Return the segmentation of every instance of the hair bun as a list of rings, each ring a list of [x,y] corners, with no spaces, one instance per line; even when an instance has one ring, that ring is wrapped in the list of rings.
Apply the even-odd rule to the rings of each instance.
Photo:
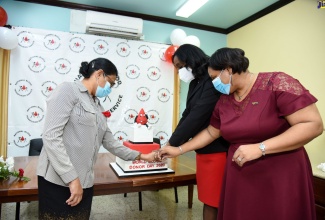
[[[82,74],[83,77],[88,78],[89,78],[88,73],[89,63],[85,61],[83,62],[81,62],[81,67],[80,65],[79,73]]]

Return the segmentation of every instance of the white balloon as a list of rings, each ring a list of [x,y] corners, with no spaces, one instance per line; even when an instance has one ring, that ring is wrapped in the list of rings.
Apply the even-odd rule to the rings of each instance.
[[[182,42],[181,45],[184,44],[190,44],[194,45],[198,47],[200,47],[200,42],[199,38],[193,35],[189,35],[191,36],[187,36]]]
[[[10,29],[5,27],[0,27],[0,48],[6,49],[9,50],[16,48],[18,45],[18,38],[16,34]]]
[[[186,37],[187,36],[184,30],[180,29],[175,29],[171,32],[170,39],[172,44],[178,46],[180,46],[182,42]]]

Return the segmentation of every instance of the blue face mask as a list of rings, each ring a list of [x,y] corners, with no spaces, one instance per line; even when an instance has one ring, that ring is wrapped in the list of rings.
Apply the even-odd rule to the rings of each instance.
[[[233,75],[230,75],[230,79],[228,84],[225,84],[221,81],[220,76],[222,72],[221,72],[219,76],[215,78],[212,82],[216,90],[220,92],[221,93],[228,95],[230,94],[231,80],[231,76]]]
[[[105,86],[103,87],[105,88],[103,88],[98,85],[96,92],[96,97],[103,98],[101,97],[105,97],[111,93],[111,90],[110,83],[106,82]]]

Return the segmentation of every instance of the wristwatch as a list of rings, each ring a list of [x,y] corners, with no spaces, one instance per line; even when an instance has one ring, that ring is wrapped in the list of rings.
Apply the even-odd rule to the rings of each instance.
[[[262,141],[259,146],[259,148],[262,152],[262,155],[265,156],[265,151],[266,147]]]
[[[139,155],[134,159],[136,160],[140,160],[141,158],[141,153],[139,153]]]

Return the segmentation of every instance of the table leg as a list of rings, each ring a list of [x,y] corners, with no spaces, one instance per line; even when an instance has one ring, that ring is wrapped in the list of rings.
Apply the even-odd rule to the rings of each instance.
[[[194,185],[188,185],[188,208],[192,209],[190,208],[192,208],[193,200]]]
[[[16,213],[15,220],[19,220],[20,218],[20,202],[16,202]]]
[[[139,206],[139,211],[142,211],[142,192],[140,192],[142,191],[138,192],[138,196]]]

